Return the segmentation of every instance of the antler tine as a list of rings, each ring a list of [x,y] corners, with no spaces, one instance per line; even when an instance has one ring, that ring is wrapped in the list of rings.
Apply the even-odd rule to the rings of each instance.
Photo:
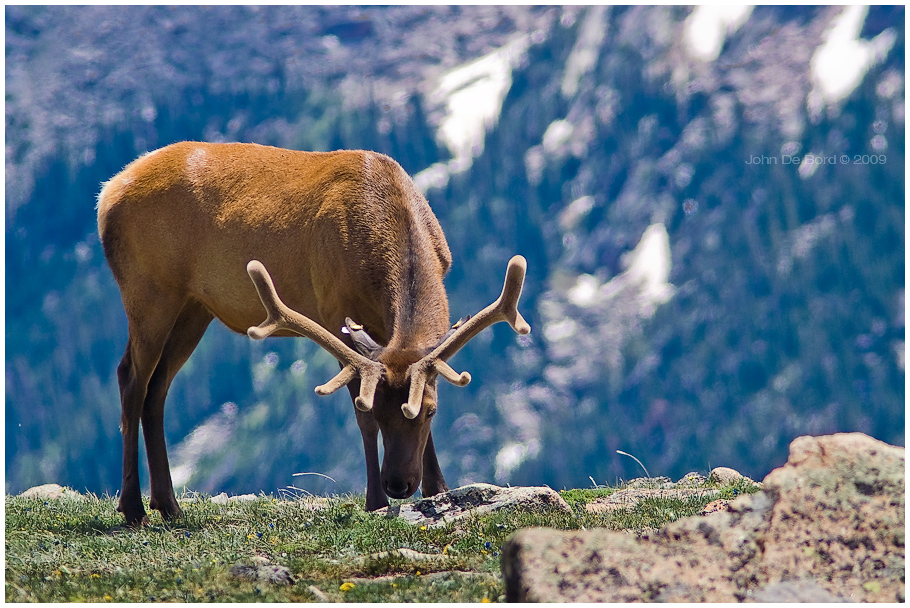
[[[517,304],[521,294],[527,265],[525,258],[517,254],[509,261],[502,292],[496,301],[469,319],[435,349],[424,358],[445,361],[451,357],[469,341],[485,328],[498,322],[505,321],[519,334],[524,335],[530,332],[530,326],[517,310]]]
[[[247,333],[251,339],[262,339],[280,330],[288,330],[311,339],[342,363],[343,368],[333,379],[315,389],[318,395],[327,395],[336,391],[359,375],[361,379],[360,395],[355,399],[355,406],[362,411],[369,411],[372,407],[374,393],[382,372],[382,365],[367,358],[350,348],[323,327],[305,316],[287,307],[277,295],[272,279],[262,263],[257,260],[252,260],[247,264],[247,269],[267,313],[267,319],[258,326],[248,328]]]
[[[423,389],[431,373],[435,372],[448,381],[459,386],[464,386],[470,382],[471,376],[466,372],[458,374],[445,362],[483,329],[500,321],[506,321],[517,333],[524,335],[530,332],[530,326],[516,309],[521,293],[526,272],[527,263],[524,257],[517,255],[509,260],[502,293],[496,301],[462,324],[430,353],[410,366],[411,386],[408,402],[402,406],[406,417],[413,418],[420,412]]]
[[[432,373],[434,372],[451,383],[462,387],[467,385],[471,379],[470,373],[466,372],[458,373],[445,362],[440,359],[429,359],[426,358],[412,365],[409,371],[411,378],[411,383],[408,402],[402,405],[402,411],[407,418],[412,419],[418,415],[420,410],[424,388]],[[429,372],[431,367],[433,372]]]

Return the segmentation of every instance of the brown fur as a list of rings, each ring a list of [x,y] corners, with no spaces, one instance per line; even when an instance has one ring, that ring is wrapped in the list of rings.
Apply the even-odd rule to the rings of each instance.
[[[375,340],[388,347],[390,387],[379,386],[374,412],[357,412],[368,460],[368,510],[387,505],[375,460],[376,434],[381,428],[387,452],[382,474],[412,494],[422,476],[425,496],[447,489],[433,451],[427,415],[405,421],[402,415],[399,376],[415,354],[433,347],[449,328],[449,310],[442,279],[451,264],[451,255],[439,224],[426,201],[400,166],[385,155],[364,151],[300,152],[252,144],[213,144],[182,141],[140,157],[103,186],[98,202],[98,227],[104,251],[121,292],[129,326],[129,341],[118,372],[123,410],[124,480],[119,506],[131,525],[146,520],[138,485],[138,432],[140,419],[147,445],[153,504],[167,518],[179,514],[171,483],[163,432],[163,406],[168,387],[214,317],[238,333],[259,324],[266,315],[245,269],[251,259],[260,260],[269,270],[283,302],[341,338],[345,316],[361,323]],[[389,453],[401,453],[410,463],[389,461]],[[432,399],[435,410],[435,385],[427,387]]]

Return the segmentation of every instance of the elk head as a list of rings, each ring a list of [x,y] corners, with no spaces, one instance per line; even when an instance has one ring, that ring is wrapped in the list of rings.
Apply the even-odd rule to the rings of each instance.
[[[383,436],[384,454],[381,476],[384,493],[395,498],[406,498],[415,492],[422,477],[422,458],[430,427],[430,420],[436,411],[436,378],[440,377],[457,386],[466,386],[472,378],[468,372],[457,373],[446,361],[486,327],[501,321],[508,322],[516,332],[523,335],[530,332],[530,327],[517,310],[526,270],[526,260],[515,255],[508,264],[503,290],[498,299],[475,315],[459,320],[435,346],[427,351],[414,349],[393,350],[376,343],[363,328],[347,317],[342,332],[348,334],[355,346],[356,351],[316,322],[287,307],[278,296],[270,276],[258,260],[249,261],[247,269],[267,313],[267,319],[258,326],[249,328],[247,332],[252,339],[262,339],[279,330],[287,330],[312,339],[340,362],[342,369],[332,380],[314,389],[318,395],[327,395],[359,379],[359,390],[353,390],[355,408],[364,413],[371,412]]]

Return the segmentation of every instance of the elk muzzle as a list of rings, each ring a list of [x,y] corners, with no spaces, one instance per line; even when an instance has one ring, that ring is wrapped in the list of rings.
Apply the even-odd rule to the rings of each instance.
[[[422,477],[423,450],[427,441],[422,441],[420,446],[413,446],[401,445],[401,439],[390,441],[386,440],[383,436],[384,453],[380,477],[383,490],[388,497],[399,499],[404,499],[413,495],[419,487]],[[409,438],[412,443],[414,438]]]

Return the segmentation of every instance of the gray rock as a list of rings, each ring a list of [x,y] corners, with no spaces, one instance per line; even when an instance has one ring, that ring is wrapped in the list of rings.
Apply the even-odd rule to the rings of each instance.
[[[717,467],[709,473],[707,481],[723,485],[732,485],[743,480],[762,489],[762,483],[754,481],[748,477],[744,476],[734,469],[725,467]]]
[[[744,478],[742,474],[732,468],[722,467],[715,467],[709,474],[708,481],[724,485],[730,485]]]
[[[441,527],[452,521],[475,514],[479,515],[503,509],[541,510],[554,508],[571,513],[571,509],[559,493],[546,486],[536,487],[501,487],[489,484],[478,483],[457,488],[441,494],[409,503],[380,510],[375,513],[398,516],[415,525],[426,525],[430,527]]]
[[[317,587],[314,585],[308,585],[307,589],[316,599],[318,602],[327,603],[331,601],[329,597]]]
[[[257,496],[253,494],[238,495],[229,497],[225,492],[223,492],[211,498],[211,502],[215,504],[224,505],[233,502],[247,502],[256,500]]]
[[[433,554],[423,553],[407,548],[400,548],[391,550],[373,553],[368,555],[346,560],[344,563],[349,564],[353,564],[361,566],[365,565],[378,563],[403,561],[416,563],[437,562],[445,562],[449,560],[449,556],[442,554]]]
[[[67,487],[64,487],[54,483],[51,483],[33,487],[21,493],[21,496],[25,498],[35,498],[47,500],[70,499],[84,499],[85,497],[78,492]]]
[[[625,484],[625,489],[670,489],[676,486],[669,477],[661,476],[658,477],[654,477],[638,478],[631,480]]]
[[[675,484],[677,488],[696,488],[704,486],[707,481],[706,477],[696,472],[689,472]]]
[[[287,567],[279,565],[271,564],[269,559],[262,556],[255,556],[250,560],[252,564],[237,564],[231,567],[229,572],[233,577],[250,582],[256,582],[283,585],[290,585],[295,583],[294,579],[290,571]]]
[[[528,529],[517,531],[504,545],[501,562],[508,601],[603,602],[652,601],[692,602],[773,601],[904,601],[904,458],[905,450],[858,433],[799,438],[791,442],[789,462],[764,478],[764,491],[733,500],[725,511],[678,520],[646,539],[602,529],[583,531]]]

